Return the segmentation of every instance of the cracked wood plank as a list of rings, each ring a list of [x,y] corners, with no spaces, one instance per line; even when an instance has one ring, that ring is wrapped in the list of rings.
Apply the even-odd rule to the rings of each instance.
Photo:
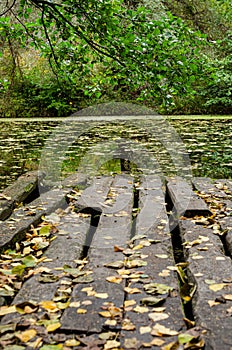
[[[168,179],[167,187],[169,195],[171,199],[174,206],[173,210],[175,211],[178,216],[194,217],[196,215],[200,215],[207,216],[212,214],[204,201],[192,190],[192,186],[183,179],[183,178],[177,177]]]
[[[180,220],[180,231],[183,239],[186,243],[184,244],[186,261],[189,262],[190,279],[196,284],[197,288],[192,301],[193,311],[197,325],[206,330],[205,338],[206,342],[205,349],[215,349],[230,350],[232,345],[231,331],[232,325],[231,311],[227,310],[231,308],[231,302],[223,298],[223,295],[232,295],[232,285],[231,272],[232,268],[231,259],[227,256],[225,256],[223,246],[219,237],[214,234],[212,229],[202,227],[189,220]]]
[[[133,178],[129,176],[116,176],[111,186],[109,193],[111,193],[110,201],[106,201],[102,207],[103,211],[97,229],[95,233],[89,250],[88,257],[89,262],[85,268],[93,271],[94,281],[88,286],[93,289],[86,291],[82,289],[87,285],[80,284],[75,286],[72,295],[72,302],[78,302],[83,303],[87,300],[91,303],[83,307],[88,311],[84,314],[78,314],[76,307],[71,307],[65,310],[61,320],[61,330],[67,331],[76,331],[86,333],[98,333],[104,330],[106,318],[100,316],[99,312],[104,311],[101,307],[109,308],[114,306],[119,308],[123,305],[124,297],[124,282],[117,284],[106,281],[106,278],[114,274],[114,270],[104,266],[108,262],[119,260],[123,261],[124,257],[122,253],[114,251],[114,245],[125,245],[130,236],[131,230],[131,220],[133,201]]]
[[[132,279],[128,279],[128,285],[132,288],[138,288],[141,292],[137,294],[127,294],[127,300],[135,300],[137,304],[126,309],[124,321],[126,323],[128,319],[134,324],[135,328],[133,331],[122,330],[121,337],[127,339],[136,338],[138,341],[136,348],[145,349],[144,343],[149,343],[155,338],[149,333],[141,334],[141,327],[145,327],[149,326],[152,328],[155,324],[148,315],[154,313],[156,318],[161,317],[157,322],[178,332],[186,329],[183,319],[182,307],[178,289],[178,280],[175,271],[175,264],[172,251],[172,247],[171,236],[169,232],[168,218],[166,211],[164,194],[162,190],[162,184],[159,178],[155,176],[147,176],[140,187],[140,197],[139,206],[141,210],[138,215],[136,225],[136,235],[143,235],[133,243],[136,245],[142,244],[143,240],[151,239],[155,241],[149,246],[144,246],[141,250],[141,254],[145,256],[144,260],[148,265],[133,269],[134,272],[141,271],[145,277],[140,279],[136,282]],[[164,299],[160,306],[164,308],[163,312],[155,312],[154,306],[149,306],[141,304],[151,295],[146,293],[144,286],[149,283],[153,283],[164,284],[170,288],[170,292],[163,295]],[[143,312],[136,309],[136,306],[143,306],[147,307],[147,311]],[[163,341],[174,340],[177,337],[162,337]],[[168,317],[164,320],[161,320],[162,316],[161,313]],[[157,297],[162,297],[162,295],[154,295]]]

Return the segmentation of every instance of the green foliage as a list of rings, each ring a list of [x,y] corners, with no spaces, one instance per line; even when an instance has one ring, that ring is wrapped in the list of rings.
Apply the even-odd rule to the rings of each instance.
[[[149,1],[95,0],[84,2],[65,0],[61,2],[48,2],[40,0],[23,0],[13,3],[14,16],[6,7],[6,16],[0,19],[1,62],[0,75],[0,98],[2,106],[1,115],[10,116],[32,115],[61,116],[96,103],[105,102],[110,100],[134,102],[147,105],[162,113],[187,112],[186,100],[192,110],[198,94],[198,101],[207,102],[207,107],[211,103],[206,96],[210,89],[221,65],[221,60],[215,60],[216,66],[208,65],[206,70],[203,66],[205,62],[205,52],[211,50],[204,35],[190,28],[187,22],[162,9],[159,16],[154,16],[152,8],[156,5],[148,6]],[[31,62],[31,55],[37,55],[38,61],[32,66],[23,63],[22,51],[29,48],[25,60]],[[199,11],[206,6],[199,0],[195,0],[190,7],[194,9],[199,1]],[[211,7],[216,6],[215,1],[207,0]],[[227,76],[223,74],[219,80],[226,82]],[[198,92],[204,89],[205,95]],[[201,81],[204,75],[206,81]],[[170,2],[162,1],[165,5]]]

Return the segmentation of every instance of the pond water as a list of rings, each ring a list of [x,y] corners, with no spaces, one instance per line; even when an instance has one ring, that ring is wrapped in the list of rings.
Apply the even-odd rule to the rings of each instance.
[[[103,174],[121,171],[120,155],[111,159],[110,152],[115,152],[114,146],[119,140],[123,140],[122,146],[124,154],[130,158],[131,147],[139,147],[140,157],[153,157],[164,175],[175,175],[175,170],[165,145],[158,139],[161,131],[157,127],[155,136],[148,132],[155,121],[142,119],[139,123],[130,121],[92,123],[88,131],[84,122],[79,122],[78,127],[82,125],[87,131],[77,134],[76,139],[68,137],[70,130],[64,130],[64,145],[62,138],[58,140],[53,136],[51,149],[48,155],[48,162],[57,161],[57,152],[61,153],[58,162],[62,160],[61,175],[65,176],[75,171],[84,158],[86,163],[90,162],[95,163],[94,171]],[[212,120],[172,120],[168,122],[169,127],[173,127],[185,146],[185,151],[189,156],[191,163],[191,170],[194,176],[206,176],[214,178],[232,178],[232,119],[220,120],[214,119]],[[39,169],[41,153],[44,149],[46,140],[62,122],[56,121],[0,121],[0,190],[13,182],[18,176],[27,171]],[[132,156],[132,170],[137,171],[136,160]],[[107,160],[99,166],[99,159],[103,159]],[[61,143],[59,152],[56,144]],[[168,137],[169,129],[163,135]],[[169,143],[173,141],[170,137]],[[70,147],[67,148],[67,141]],[[65,156],[64,150],[66,146]]]

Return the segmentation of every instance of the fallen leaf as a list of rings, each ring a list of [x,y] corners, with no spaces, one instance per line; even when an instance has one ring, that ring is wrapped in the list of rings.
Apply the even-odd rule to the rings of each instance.
[[[70,347],[75,347],[80,345],[81,344],[80,341],[79,341],[75,339],[69,339],[65,341],[65,346]]]
[[[124,301],[124,307],[127,307],[132,306],[136,304],[136,301],[134,300],[128,300]]]
[[[77,309],[77,314],[86,314],[87,312],[87,310],[82,308],[78,308],[80,309]]]
[[[116,262],[111,262],[103,265],[106,267],[111,268],[121,269],[119,268],[122,268],[124,266],[124,262],[122,261],[114,261]]]
[[[232,294],[225,294],[227,295],[223,295],[224,299],[231,301],[232,301]]]
[[[208,300],[208,303],[210,307],[212,307],[220,304],[220,302],[217,302],[213,300]]]
[[[149,313],[148,315],[150,319],[154,322],[155,322],[169,318],[169,315],[168,314],[163,312],[164,313],[160,313],[152,312],[154,313]]]
[[[144,288],[146,292],[146,293],[151,294],[164,294],[168,293],[173,290],[173,287],[168,286],[164,284],[154,283],[144,284]]]
[[[148,307],[140,306],[139,305],[137,306],[132,310],[135,312],[140,313],[144,313],[149,312],[149,308]]]
[[[124,290],[126,292],[129,294],[133,294],[142,293],[140,292],[142,291],[137,288],[135,288],[125,287]]]
[[[18,338],[23,342],[25,343],[29,341],[35,337],[37,333],[35,329],[31,329],[21,332],[17,332],[16,331],[15,336]]]
[[[42,350],[63,350],[63,345],[61,344],[54,345],[56,344],[52,345],[44,345],[39,349]]]
[[[111,283],[121,284],[120,283],[122,282],[122,278],[117,276],[110,276],[106,278],[107,281]]]
[[[38,304],[48,311],[52,312],[56,312],[60,309],[58,309],[56,303],[54,301],[50,301],[47,300],[43,301],[42,301]]]
[[[152,329],[151,328],[150,326],[142,326],[142,328],[141,326],[139,330],[140,334],[143,334],[150,333]]]
[[[226,285],[225,283],[220,283],[216,284],[212,284],[209,286],[209,290],[210,289],[215,292],[220,290],[224,288]]]
[[[115,340],[107,340],[104,346],[104,350],[108,350],[118,348],[120,347],[120,342]]]
[[[97,298],[103,299],[107,299],[109,297],[107,293],[95,293],[95,295],[93,295]]]
[[[132,331],[136,329],[136,326],[132,323],[130,319],[124,319],[122,323],[122,329],[128,331]]]
[[[152,329],[152,330],[151,334],[157,336],[172,336],[180,334],[176,331],[166,327],[162,325],[157,323]]]
[[[0,309],[0,316],[2,316],[16,312],[17,312],[16,307],[17,306],[13,305],[11,306],[1,306]]]
[[[187,333],[183,333],[178,335],[178,340],[180,344],[185,344],[190,342],[196,337],[192,335]]]
[[[152,296],[153,297],[148,297],[141,299],[141,304],[152,306],[158,305],[163,303],[165,300],[165,298],[154,297]]]
[[[106,320],[105,323],[105,325],[109,326],[113,326],[112,327],[117,325],[117,321],[115,320]]]
[[[99,339],[104,340],[108,340],[113,338],[114,336],[115,338],[115,333],[113,332],[106,332],[99,334]]]
[[[156,257],[163,259],[168,259],[168,255],[166,254],[155,254]]]
[[[55,322],[57,323],[52,323],[47,325],[46,328],[48,332],[52,332],[61,327],[61,326],[60,322]]]

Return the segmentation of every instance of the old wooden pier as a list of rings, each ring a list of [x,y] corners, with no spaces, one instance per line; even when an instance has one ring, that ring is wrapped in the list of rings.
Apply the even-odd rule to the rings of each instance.
[[[0,241],[1,257],[0,316],[0,347],[8,349],[147,349],[203,349],[232,350],[232,271],[231,267],[232,245],[232,182],[228,180],[213,180],[205,178],[194,178],[189,181],[176,177],[161,180],[158,176],[134,177],[126,174],[96,177],[89,183],[83,175],[74,174],[62,182],[61,186],[39,193],[37,172],[24,175],[0,194]]]

